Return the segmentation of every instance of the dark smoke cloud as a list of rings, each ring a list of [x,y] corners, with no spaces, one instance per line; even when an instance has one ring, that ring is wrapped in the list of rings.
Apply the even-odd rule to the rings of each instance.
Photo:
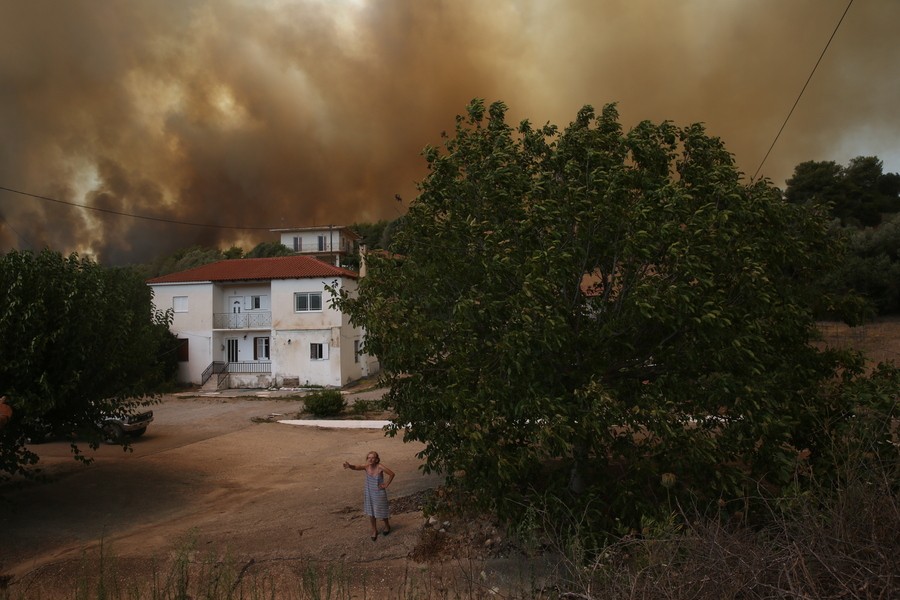
[[[31,0],[0,5],[0,186],[116,211],[173,220],[262,229],[216,229],[131,219],[0,192],[0,250],[44,247],[90,254],[109,264],[140,262],[193,244],[248,247],[274,237],[266,228],[393,219],[403,212],[425,172],[420,149],[435,142],[472,97],[505,100],[512,118],[566,125],[582,105],[617,101],[626,127],[642,119],[705,122],[710,132],[723,138],[745,172],[753,175],[847,4],[842,0],[766,0],[735,2],[641,0],[525,1],[431,0],[249,0],[117,2]],[[890,170],[899,170],[900,41],[894,30],[900,19],[900,3],[890,0],[856,0],[762,173],[780,185],[803,160],[845,160],[860,154],[878,154]]]

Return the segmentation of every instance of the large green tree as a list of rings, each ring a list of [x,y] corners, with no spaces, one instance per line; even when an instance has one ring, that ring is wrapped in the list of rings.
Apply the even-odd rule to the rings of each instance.
[[[380,220],[373,223],[365,222],[359,222],[353,224],[349,227],[360,236],[359,244],[364,245],[370,249],[382,249],[381,243],[384,231],[389,225],[388,220]]]
[[[900,175],[893,173],[884,173],[882,161],[875,156],[860,156],[850,160],[846,168],[832,161],[807,161],[797,165],[792,176],[786,183],[785,197],[792,203],[812,203],[828,206],[833,216],[839,219],[843,225],[862,226],[876,226],[881,222],[883,214],[900,212]]]
[[[900,212],[883,221],[877,228],[844,227],[836,229],[834,234],[845,237],[849,252],[845,259],[834,265],[823,277],[822,285],[836,292],[844,292],[865,298],[872,305],[873,311],[880,315],[900,314]]]
[[[136,266],[146,280],[151,278],[193,268],[228,258],[241,258],[244,250],[233,246],[224,253],[217,248],[197,246],[176,250],[172,255],[158,257],[150,263]]]
[[[243,256],[245,258],[263,258],[289,256],[295,253],[290,249],[279,241],[273,241],[271,242],[261,242]]]
[[[109,269],[76,255],[67,256],[47,250],[37,254],[14,251],[0,257],[0,288],[5,292],[0,314],[0,394],[5,394],[14,411],[12,422],[0,432],[0,472],[16,473],[37,458],[24,446],[30,432],[39,427],[95,444],[100,439],[95,426],[104,414],[125,414],[143,403],[175,374],[175,342],[168,330],[169,314],[153,310],[150,289],[133,269]],[[72,448],[79,457],[75,443]]]
[[[786,202],[769,182],[742,183],[731,154],[701,126],[643,122],[625,133],[611,104],[598,113],[586,106],[567,128],[507,125],[504,104],[473,101],[441,148],[425,149],[429,172],[392,243],[392,256],[371,256],[369,275],[361,280],[357,298],[342,294],[336,302],[367,330],[366,350],[380,357],[390,389],[386,400],[397,412],[391,431],[424,443],[425,468],[443,473],[451,487],[469,492],[468,498],[511,510],[550,490],[569,506],[586,503],[598,509],[601,518],[638,520],[671,494],[696,501],[739,497],[752,485],[781,486],[794,476],[800,448],[813,451],[827,414],[839,414],[847,400],[820,401],[820,383],[834,373],[836,355],[819,353],[809,342],[814,331],[809,282],[837,257],[826,234],[827,219],[809,207]]]

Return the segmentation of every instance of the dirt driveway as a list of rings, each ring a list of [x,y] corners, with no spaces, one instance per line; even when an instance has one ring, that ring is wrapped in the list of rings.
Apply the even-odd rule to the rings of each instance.
[[[344,459],[361,464],[368,450],[376,449],[397,475],[389,490],[392,500],[437,486],[439,480],[418,472],[420,446],[385,437],[380,430],[321,429],[258,421],[274,414],[295,415],[301,402],[272,399],[168,397],[154,408],[156,419],[144,437],[135,442],[131,454],[109,445],[89,453],[95,463],[85,467],[71,460],[67,443],[59,442],[36,446],[49,481],[0,491],[0,573],[14,598],[31,589],[52,590],[54,585],[66,585],[87,553],[94,553],[99,544],[111,549],[120,565],[145,565],[188,543],[199,552],[211,547],[216,552],[228,551],[237,562],[296,561],[338,562],[349,564],[390,564],[403,562],[420,538],[422,513],[414,511],[393,514],[393,533],[372,543],[361,509],[362,474],[340,468]]]

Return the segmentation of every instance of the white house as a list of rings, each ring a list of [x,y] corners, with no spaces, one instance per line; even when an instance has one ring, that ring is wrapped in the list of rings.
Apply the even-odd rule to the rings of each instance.
[[[313,257],[336,266],[340,266],[342,258],[355,253],[355,244],[361,237],[348,227],[344,226],[327,225],[329,226],[276,229],[270,231],[280,234],[280,242],[296,253]]]
[[[315,385],[337,387],[377,372],[378,360],[360,352],[364,331],[350,325],[348,317],[330,306],[331,295],[326,286],[355,293],[358,274],[301,254],[284,257],[225,260],[148,280],[156,309],[173,310],[172,332],[182,341],[179,352],[179,381],[203,385],[211,376],[221,380],[220,387],[251,388]]]

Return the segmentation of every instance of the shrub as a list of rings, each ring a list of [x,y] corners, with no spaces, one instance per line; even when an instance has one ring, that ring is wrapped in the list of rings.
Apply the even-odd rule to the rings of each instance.
[[[304,404],[307,412],[315,416],[324,417],[334,416],[340,414],[347,404],[339,390],[322,390],[310,394],[304,397]]]
[[[371,412],[374,412],[380,408],[378,404],[372,400],[366,400],[356,400],[350,407],[350,411],[355,415],[364,415]]]

